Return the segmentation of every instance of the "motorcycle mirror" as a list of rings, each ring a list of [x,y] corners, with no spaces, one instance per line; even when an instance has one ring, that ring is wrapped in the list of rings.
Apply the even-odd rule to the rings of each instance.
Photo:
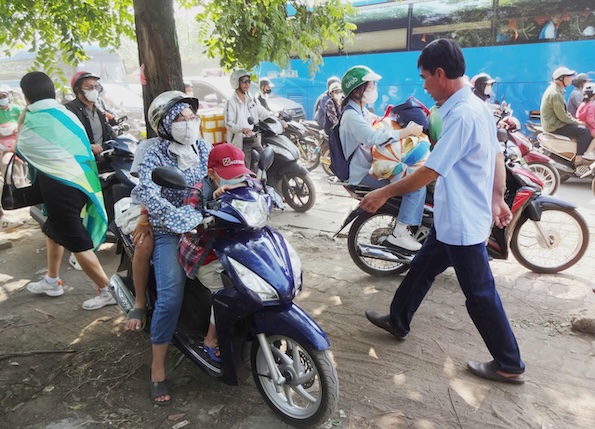
[[[508,132],[504,129],[503,128],[499,128],[497,132],[497,135],[498,141],[503,143],[507,141],[508,139]]]
[[[254,125],[254,119],[252,117],[248,117],[247,122],[249,123],[247,124]]]
[[[163,187],[181,190],[187,189],[188,185],[184,176],[180,170],[174,167],[168,166],[163,166],[161,167],[157,167],[152,171],[151,176],[152,180],[157,184]]]
[[[267,171],[271,166],[274,160],[274,151],[272,147],[268,146],[260,155],[260,159],[258,163],[258,166],[259,170]]]

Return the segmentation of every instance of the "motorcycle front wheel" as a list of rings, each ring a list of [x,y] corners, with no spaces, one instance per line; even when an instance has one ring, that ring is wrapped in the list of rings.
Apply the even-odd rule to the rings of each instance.
[[[309,427],[326,421],[335,409],[338,401],[339,390],[337,373],[328,351],[319,351],[303,345],[288,337],[276,335],[266,337],[272,355],[276,372],[285,378],[284,382],[278,383],[271,372],[266,356],[260,345],[259,341],[254,341],[251,353],[251,358],[254,381],[260,393],[271,409],[289,424],[299,427]]]
[[[360,245],[382,246],[382,244],[392,232],[396,224],[397,220],[396,215],[381,213],[366,213],[358,217],[353,223],[349,231],[348,238],[348,247],[349,253],[354,263],[362,270],[367,273],[377,277],[383,277],[401,274],[408,270],[409,265],[404,263],[363,256],[360,250]]]
[[[513,254],[520,264],[532,271],[538,273],[553,274],[564,270],[576,264],[584,255],[587,249],[589,240],[589,232],[587,224],[583,217],[575,210],[565,210],[555,207],[542,208],[541,220],[536,222],[528,218],[521,220],[516,226],[512,234],[510,246]]]
[[[541,179],[544,184],[544,186],[542,190],[542,194],[547,195],[554,195],[556,191],[557,191],[561,181],[560,174],[555,168],[548,164],[544,163],[528,163],[527,166],[537,177]]]
[[[291,172],[284,175],[282,179],[281,190],[286,203],[297,212],[304,212],[310,209],[315,204],[316,194],[314,184],[309,176]]]
[[[313,141],[309,139],[300,139],[300,141],[298,142],[300,154],[300,164],[309,171],[313,171],[319,165],[320,161],[320,150],[317,144]]]

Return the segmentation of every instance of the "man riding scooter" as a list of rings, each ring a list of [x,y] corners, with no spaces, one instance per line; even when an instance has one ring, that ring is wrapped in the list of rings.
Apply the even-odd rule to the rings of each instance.
[[[575,167],[583,164],[583,159],[587,161],[595,161],[595,143],[592,143],[590,133],[588,129],[568,113],[564,97],[565,88],[571,84],[576,72],[565,67],[559,67],[553,73],[552,78],[552,82],[543,95],[541,102],[540,111],[541,121],[543,129],[547,132],[562,135],[571,138],[577,142],[577,148],[574,163]]]

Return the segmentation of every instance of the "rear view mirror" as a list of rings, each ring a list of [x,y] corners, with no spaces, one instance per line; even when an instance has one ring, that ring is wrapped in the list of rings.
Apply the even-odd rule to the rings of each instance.
[[[174,167],[168,166],[156,167],[151,174],[152,181],[163,187],[181,190],[187,189],[188,185],[184,176],[180,170]]]

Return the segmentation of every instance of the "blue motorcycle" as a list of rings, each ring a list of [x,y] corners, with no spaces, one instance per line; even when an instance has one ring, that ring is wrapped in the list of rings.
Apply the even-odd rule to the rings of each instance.
[[[300,258],[290,244],[277,232],[267,225],[272,207],[271,197],[265,192],[246,187],[226,192],[222,196],[200,208],[205,218],[200,227],[217,233],[212,247],[224,269],[221,275],[225,287],[211,296],[210,291],[196,279],[187,280],[183,305],[173,343],[191,360],[208,374],[227,384],[236,385],[251,374],[259,391],[268,405],[287,423],[300,427],[308,427],[325,421],[335,409],[339,393],[337,373],[329,353],[330,342],[320,326],[292,300],[302,289],[302,274]],[[204,359],[199,349],[208,328],[211,302],[214,310],[221,360],[220,366]],[[110,290],[123,311],[127,313],[134,304],[134,291],[130,274],[126,278],[116,274],[110,279]],[[160,186],[178,189],[190,189],[179,169],[159,166],[152,174],[153,180]],[[259,164],[261,179],[266,185],[266,170],[272,163],[274,154],[270,148],[264,151]],[[123,256],[131,259],[134,249],[128,236],[121,234],[125,252]],[[148,303],[156,302],[154,278],[149,288]]]

